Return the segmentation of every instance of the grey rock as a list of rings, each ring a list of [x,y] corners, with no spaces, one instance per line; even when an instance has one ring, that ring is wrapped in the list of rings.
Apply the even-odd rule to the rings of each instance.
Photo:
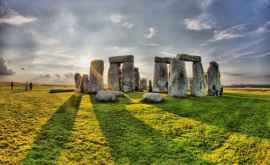
[[[193,78],[192,83],[191,92],[193,96],[205,96],[206,94],[206,80],[205,82],[203,67],[201,62],[194,62],[193,65]]]
[[[139,69],[138,68],[134,68],[134,87],[135,91],[138,91],[140,88],[140,76]]]
[[[86,93],[90,92],[89,89],[89,81],[87,73],[86,75],[85,73],[82,77],[80,87],[80,89],[82,93]]]
[[[75,87],[77,91],[80,89],[81,80],[81,76],[80,73],[76,73],[74,76],[75,83]]]
[[[163,63],[170,64],[170,62],[171,58],[169,57],[157,57],[157,55],[154,59],[155,63]]]
[[[144,91],[147,90],[147,79],[146,78],[142,78],[140,81],[140,91]]]
[[[168,90],[168,71],[167,64],[165,63],[155,63],[154,73],[153,88],[153,92],[167,92]]]
[[[130,92],[134,90],[134,63],[132,62],[125,62],[124,64],[123,62],[122,71],[123,76],[122,85],[122,90],[125,92]]]
[[[164,97],[163,97],[158,93],[145,93],[143,96],[142,100],[143,102],[156,103],[160,103],[164,101]]]
[[[210,61],[209,67],[207,73],[207,79],[208,91],[208,95],[212,96],[216,95],[216,93],[220,91],[221,87],[220,75],[219,66],[217,62],[213,61],[211,63]]]
[[[153,81],[149,80],[148,87],[148,92],[152,92],[152,82]]]
[[[190,55],[186,54],[179,54],[175,57],[179,60],[187,61],[196,62],[201,62],[201,57],[199,56]]]
[[[121,90],[121,73],[120,64],[114,63],[112,64],[110,64],[108,74],[108,89],[110,90],[114,90],[116,91]]]
[[[187,95],[188,89],[188,82],[186,70],[185,62],[180,60],[178,60],[175,58],[174,57],[171,61],[170,66],[170,73],[169,88],[168,93],[170,96],[177,97],[182,97]]]
[[[95,98],[96,101],[101,102],[113,102],[117,101],[117,97],[116,96],[113,92],[109,91],[105,91],[101,90],[99,91],[98,91],[94,98]]]
[[[90,71],[90,79],[89,77],[90,84],[89,91],[93,93],[95,93],[104,88],[103,81],[104,64],[103,60],[94,60],[91,62]]]
[[[134,60],[134,59],[133,55],[127,55],[125,56],[118,56],[110,57],[109,60],[110,63],[117,63],[132,62],[133,64]]]

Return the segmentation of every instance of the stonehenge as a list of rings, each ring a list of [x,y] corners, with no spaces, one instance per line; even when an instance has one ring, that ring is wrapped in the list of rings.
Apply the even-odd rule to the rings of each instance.
[[[80,73],[75,73],[74,77],[75,83],[75,87],[77,91],[80,89],[81,77]]]
[[[209,67],[205,75],[201,57],[187,54],[178,54],[174,57],[154,57],[154,67],[153,82],[144,78],[140,78],[140,69],[134,66],[134,55],[115,56],[109,58],[109,64],[108,73],[107,86],[105,89],[103,80],[104,64],[104,60],[91,60],[89,75],[77,73],[74,75],[75,87],[77,92],[88,93],[96,93],[106,90],[117,92],[148,91],[148,92],[161,93],[165,92],[174,97],[184,97],[188,95],[189,89],[192,96],[198,97],[207,95],[212,96],[218,96],[223,89],[221,84],[219,66],[217,62],[213,61],[209,63]],[[186,62],[192,62],[193,77],[189,78],[187,77]]]
[[[144,91],[147,90],[147,79],[146,78],[142,78],[140,81],[140,91]]]
[[[89,91],[89,82],[88,75],[86,74],[84,74],[81,79],[80,90],[82,93],[88,93]]]
[[[168,77],[169,77],[168,73],[168,69],[167,64],[169,64],[171,59],[169,58],[155,57],[154,75],[153,82],[153,92],[167,92],[168,90]]]
[[[136,68],[134,68],[134,90],[137,91],[140,89],[140,75],[139,70],[136,66]]]
[[[181,60],[179,60],[175,58],[174,58],[172,59],[171,60],[170,67],[170,71],[169,88],[168,93],[170,96],[177,97],[182,97],[187,96],[188,88],[188,83],[186,69],[185,62]]]
[[[103,76],[104,66],[104,62],[101,60],[93,60],[91,63],[90,69],[89,86],[89,92],[94,93],[95,93],[103,89]]]
[[[135,83],[134,64],[134,59],[133,55],[128,55],[124,56],[120,56],[110,57],[109,59],[110,65],[108,75],[108,85],[109,89],[114,90],[120,90],[125,92],[129,92],[134,91],[135,87]]]
[[[211,96],[217,96],[219,91],[220,91],[222,86],[221,87],[220,75],[219,66],[217,62],[213,61],[212,61],[209,63],[209,67],[207,73],[207,79],[208,91],[208,95]]]
[[[201,62],[194,62],[192,68],[193,66],[193,76],[191,90],[191,95],[196,96],[205,96],[206,94],[206,80],[205,80],[203,67]]]

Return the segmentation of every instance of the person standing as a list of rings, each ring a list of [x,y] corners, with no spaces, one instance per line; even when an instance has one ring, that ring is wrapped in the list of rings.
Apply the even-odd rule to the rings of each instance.
[[[11,81],[10,86],[11,86],[11,90],[15,89],[14,88],[14,83],[15,82]]]
[[[33,83],[31,82],[30,81],[29,88],[31,92],[33,88]]]

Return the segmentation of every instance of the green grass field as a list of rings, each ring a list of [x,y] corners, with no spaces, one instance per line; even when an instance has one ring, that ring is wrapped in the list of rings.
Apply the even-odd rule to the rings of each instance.
[[[95,103],[90,95],[82,95],[71,92],[51,94],[47,93],[51,86],[39,86],[30,92],[24,92],[22,86],[11,92],[8,87],[0,85],[0,164],[15,164],[38,165],[57,164],[61,165],[78,164],[132,164],[145,165],[154,164],[158,165],[189,164],[247,164],[270,165],[270,91],[263,89],[226,89],[224,97],[201,97],[173,98],[166,96],[166,101],[161,104],[130,103],[126,98],[121,98],[118,103]],[[142,93],[130,93],[129,96],[135,100],[141,97]]]

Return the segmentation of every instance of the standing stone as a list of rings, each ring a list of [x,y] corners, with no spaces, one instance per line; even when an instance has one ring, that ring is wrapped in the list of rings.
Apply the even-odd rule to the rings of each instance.
[[[148,91],[148,92],[152,92],[152,82],[153,81],[149,80]]]
[[[178,60],[175,58],[174,57],[171,61],[170,66],[170,75],[169,86],[169,90],[168,92],[170,96],[177,97],[182,97],[187,95],[188,89],[188,83],[186,69],[185,62],[180,60]]]
[[[138,68],[134,68],[134,87],[135,91],[138,91],[140,88],[140,78],[139,69]]]
[[[121,90],[121,75],[120,64],[118,63],[111,63],[109,67],[108,76],[108,86],[109,90],[117,91]]]
[[[89,82],[88,75],[86,74],[84,74],[81,79],[81,81],[80,88],[82,93],[88,93],[89,91]]]
[[[81,77],[80,73],[76,73],[74,76],[75,84],[76,91],[78,91],[80,89]]]
[[[90,79],[89,77],[90,84],[89,88],[90,92],[91,92],[95,93],[104,88],[103,83],[103,78],[104,64],[103,60],[94,60],[91,62],[90,71]]]
[[[209,67],[207,73],[207,77],[208,91],[208,95],[211,96],[217,95],[217,92],[218,94],[221,88],[220,74],[219,67],[218,63],[214,61],[212,61],[211,63],[210,61]]]
[[[155,65],[154,72],[153,92],[167,92],[168,90],[168,71],[167,64],[165,63],[157,63],[156,61]]]
[[[122,90],[125,92],[129,92],[134,90],[134,63],[132,62],[124,62],[122,68],[123,75],[122,84]]]
[[[203,67],[201,62],[194,62],[193,65],[193,77],[191,89],[191,92],[193,96],[205,96],[206,94],[206,86],[205,82],[204,75]]]
[[[147,79],[143,78],[140,80],[140,91],[143,91],[147,90]]]

